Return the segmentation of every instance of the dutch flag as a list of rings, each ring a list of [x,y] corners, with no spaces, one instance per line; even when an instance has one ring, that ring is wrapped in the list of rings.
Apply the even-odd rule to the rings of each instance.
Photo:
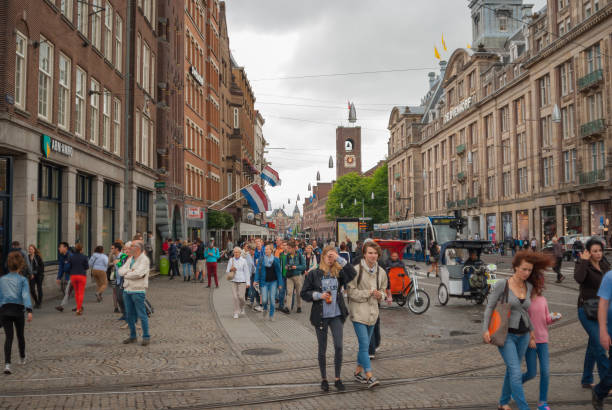
[[[262,170],[261,175],[262,179],[263,179],[268,182],[271,186],[276,186],[281,184],[281,181],[278,174],[275,170],[268,166],[267,166]]]
[[[270,202],[266,194],[258,184],[254,184],[247,187],[241,189],[241,193],[247,200],[254,213],[257,214],[268,211],[270,206]]]

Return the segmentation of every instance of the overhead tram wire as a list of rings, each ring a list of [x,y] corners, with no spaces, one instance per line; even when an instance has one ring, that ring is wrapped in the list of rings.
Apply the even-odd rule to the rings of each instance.
[[[322,105],[320,106],[316,105],[298,104],[288,103],[276,102],[256,101],[256,103],[263,104],[273,105],[288,106],[311,108],[332,109],[336,109],[345,110],[346,107]],[[376,109],[372,109],[360,108],[360,111],[367,111],[384,112],[388,113],[390,110]]]
[[[305,97],[297,96],[293,96],[274,94],[262,93],[258,93],[258,96],[276,97],[280,98],[318,102],[333,103],[342,104],[345,102],[340,102],[336,100],[324,100]],[[401,106],[406,104],[380,103],[366,103],[358,101],[354,101],[356,105],[363,106]]]
[[[304,122],[317,124],[337,126],[341,125],[342,121],[338,123],[318,121],[305,119],[296,118],[288,117],[278,116],[267,114],[266,117],[269,118],[275,118],[285,120]],[[362,130],[366,130],[380,132],[388,132],[388,129],[383,129],[371,128],[361,127]]]
[[[402,72],[435,70],[439,68],[424,67],[422,68],[412,68],[392,69],[374,70],[370,71],[352,72],[335,73],[321,74],[301,75],[280,77],[272,77],[268,78],[254,79],[250,80],[251,82],[260,81],[294,80],[300,79],[319,78],[325,78],[345,76],[378,74]]]

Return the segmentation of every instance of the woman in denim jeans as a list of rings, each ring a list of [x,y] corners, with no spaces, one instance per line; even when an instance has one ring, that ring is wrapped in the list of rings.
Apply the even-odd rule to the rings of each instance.
[[[534,328],[527,313],[531,303],[531,295],[532,291],[540,292],[544,285],[544,270],[552,265],[552,260],[546,255],[540,253],[521,251],[516,254],[512,262],[514,273],[508,280],[497,282],[486,307],[483,323],[483,339],[485,343],[491,343],[491,337],[488,329],[492,314],[498,301],[504,293],[507,284],[508,287],[508,301],[511,307],[511,312],[508,324],[508,333],[504,346],[498,348],[501,355],[506,365],[506,371],[498,409],[509,410],[508,404],[512,396],[520,410],[529,410],[522,384],[522,374],[521,365],[528,347],[536,348]]]
[[[574,278],[580,285],[578,304],[578,317],[588,336],[588,342],[585,354],[583,373],[581,383],[583,388],[592,388],[594,383],[593,374],[595,363],[597,364],[600,380],[604,378],[605,374],[609,371],[609,363],[606,351],[599,342],[599,326],[596,318],[590,320],[587,316],[583,306],[585,301],[589,299],[596,299],[598,290],[604,275],[611,267],[603,257],[603,246],[602,242],[596,239],[590,239],[586,244],[585,248],[575,265]]]
[[[272,254],[273,246],[268,244],[265,248],[265,254],[258,262],[255,278],[254,286],[259,286],[262,299],[261,304],[263,308],[263,317],[265,320],[267,312],[266,310],[269,306],[269,320],[274,322],[275,302],[276,293],[282,282],[282,276],[279,259]]]

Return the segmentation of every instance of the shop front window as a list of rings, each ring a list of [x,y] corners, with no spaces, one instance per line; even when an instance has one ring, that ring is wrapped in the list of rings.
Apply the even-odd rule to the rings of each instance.
[[[510,213],[504,213],[500,216],[502,217],[502,222],[503,236],[504,240],[509,240],[513,239],[512,228],[512,214]]]
[[[569,205],[565,205],[563,209],[564,211],[564,235],[582,234],[582,224],[581,209],[580,204],[571,204]]]
[[[529,220],[528,211],[524,210],[525,211],[517,211],[516,218],[517,216],[517,233],[520,240],[529,240]]]
[[[144,234],[149,231],[149,209],[150,193],[151,192],[139,189],[137,191],[137,206],[136,227],[136,231]]]
[[[59,243],[61,234],[60,212],[61,204],[61,169],[45,164],[41,164],[39,168],[38,205],[37,232],[37,246],[41,252],[44,261],[49,262],[56,261],[58,257],[57,247]]]
[[[83,247],[83,253],[89,255],[91,250],[91,196],[92,178],[84,175],[78,174],[77,179],[76,207],[75,218],[75,244],[80,243]]]
[[[608,241],[608,245],[609,247],[612,240],[610,237],[610,222],[612,219],[612,206],[610,201],[604,201],[600,202],[594,202],[590,203],[590,235],[597,235],[602,237]]]
[[[103,215],[102,238],[102,245],[104,248],[105,252],[108,252],[115,238],[115,205],[116,185],[105,181],[103,189]]]
[[[496,215],[494,214],[490,214],[486,216],[487,228],[487,239],[490,241],[496,241]]]
[[[542,208],[541,211],[542,237],[543,244],[551,240],[556,236],[556,207],[550,207],[548,208]]]

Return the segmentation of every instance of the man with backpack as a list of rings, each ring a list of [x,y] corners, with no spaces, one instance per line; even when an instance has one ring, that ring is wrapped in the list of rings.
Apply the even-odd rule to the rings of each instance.
[[[306,266],[303,255],[297,251],[298,246],[295,241],[291,240],[287,246],[288,252],[285,265],[286,269],[286,292],[283,312],[289,314],[292,308],[293,292],[295,288],[297,303],[297,313],[301,313],[301,298],[299,297],[303,283],[303,276]]]
[[[180,276],[178,263],[179,265],[179,250],[176,244],[171,239],[167,242],[169,243],[168,255],[169,253],[170,271],[170,281],[176,276]],[[180,241],[175,241],[178,242]]]

